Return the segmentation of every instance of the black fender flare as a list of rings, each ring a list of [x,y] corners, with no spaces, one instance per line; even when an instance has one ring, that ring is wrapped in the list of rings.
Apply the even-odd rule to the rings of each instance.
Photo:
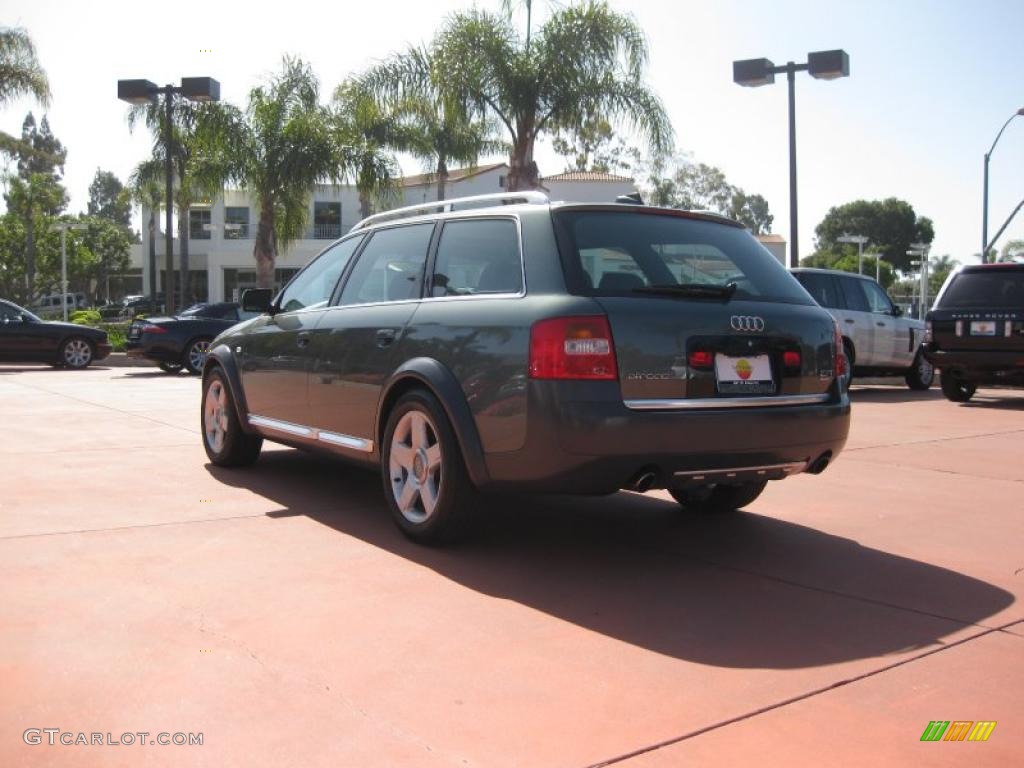
[[[440,362],[432,358],[418,357],[407,361],[395,371],[384,385],[376,416],[375,433],[379,456],[383,455],[382,445],[387,413],[392,405],[404,392],[418,384],[432,392],[442,405],[458,440],[468,474],[476,487],[483,488],[490,482],[482,446],[473,416],[463,390],[452,372]]]
[[[243,431],[248,434],[256,434],[255,430],[250,426],[248,419],[248,409],[236,362],[228,345],[223,342],[210,349],[202,373],[202,380],[204,385],[211,371],[216,367],[223,371],[229,387],[239,423]]]

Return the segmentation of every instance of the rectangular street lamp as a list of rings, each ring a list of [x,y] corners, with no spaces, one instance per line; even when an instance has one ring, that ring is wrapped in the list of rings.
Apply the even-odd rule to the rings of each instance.
[[[787,74],[789,102],[790,207],[790,267],[799,266],[797,198],[795,111],[795,72],[806,71],[813,77],[826,80],[849,76],[849,56],[844,50],[837,49],[808,53],[808,63],[798,64],[792,61],[782,66],[776,66],[766,58],[733,61],[733,78],[735,83],[747,87],[756,87],[774,83],[774,74]]]
[[[164,134],[166,202],[165,225],[165,259],[166,281],[164,288],[167,314],[173,314],[175,306],[173,256],[173,161],[171,147],[173,97],[177,94],[196,102],[220,101],[220,83],[211,77],[182,78],[180,88],[170,84],[159,87],[150,81],[142,79],[118,80],[118,99],[134,105],[153,102],[162,95],[165,101],[165,116]],[[188,263],[182,252],[181,268],[182,272],[182,298],[184,304],[188,281]]]

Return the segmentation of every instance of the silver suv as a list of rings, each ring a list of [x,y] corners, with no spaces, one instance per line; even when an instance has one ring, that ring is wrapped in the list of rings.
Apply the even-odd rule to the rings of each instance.
[[[903,315],[902,309],[894,303],[882,287],[871,277],[834,270],[801,268],[792,270],[795,277],[820,305],[830,311],[839,324],[843,338],[843,344],[850,366],[844,385],[847,389],[853,376],[903,376],[909,389],[926,391],[934,381],[934,369],[921,350],[925,329],[924,322]]]

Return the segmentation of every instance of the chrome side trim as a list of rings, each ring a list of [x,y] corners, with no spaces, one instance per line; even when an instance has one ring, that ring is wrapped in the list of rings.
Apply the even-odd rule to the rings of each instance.
[[[738,474],[746,474],[755,473],[763,475],[771,471],[781,471],[787,474],[793,474],[801,472],[807,467],[808,461],[797,461],[777,464],[707,470],[679,471],[672,473],[677,477],[687,477],[694,480],[702,480],[708,477],[734,477]]]
[[[370,454],[373,450],[373,441],[348,435],[318,429],[258,415],[249,415],[248,420],[250,425],[322,442]]]
[[[250,425],[270,429],[288,434],[305,437],[313,437],[313,431],[311,428],[275,419],[256,415],[249,415],[248,420]]]
[[[828,393],[817,394],[769,396],[733,397],[681,399],[637,399],[623,401],[626,407],[633,410],[689,410],[792,406],[813,404],[827,402],[832,396]]]
[[[337,445],[359,451],[370,453],[373,449],[373,441],[342,434],[325,431],[318,431],[318,440],[328,443]]]

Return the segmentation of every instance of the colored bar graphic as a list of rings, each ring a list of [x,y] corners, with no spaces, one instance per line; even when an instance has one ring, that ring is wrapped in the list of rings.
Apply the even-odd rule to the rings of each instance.
[[[987,741],[996,725],[996,721],[978,721],[967,740],[971,741]]]
[[[969,734],[973,725],[973,721],[953,721],[945,736],[944,741],[963,741]]]
[[[920,741],[939,741],[942,737],[949,725],[949,721],[930,721],[921,737]]]
[[[987,741],[996,726],[997,721],[929,721],[919,741],[946,741],[950,742],[973,741]]]

